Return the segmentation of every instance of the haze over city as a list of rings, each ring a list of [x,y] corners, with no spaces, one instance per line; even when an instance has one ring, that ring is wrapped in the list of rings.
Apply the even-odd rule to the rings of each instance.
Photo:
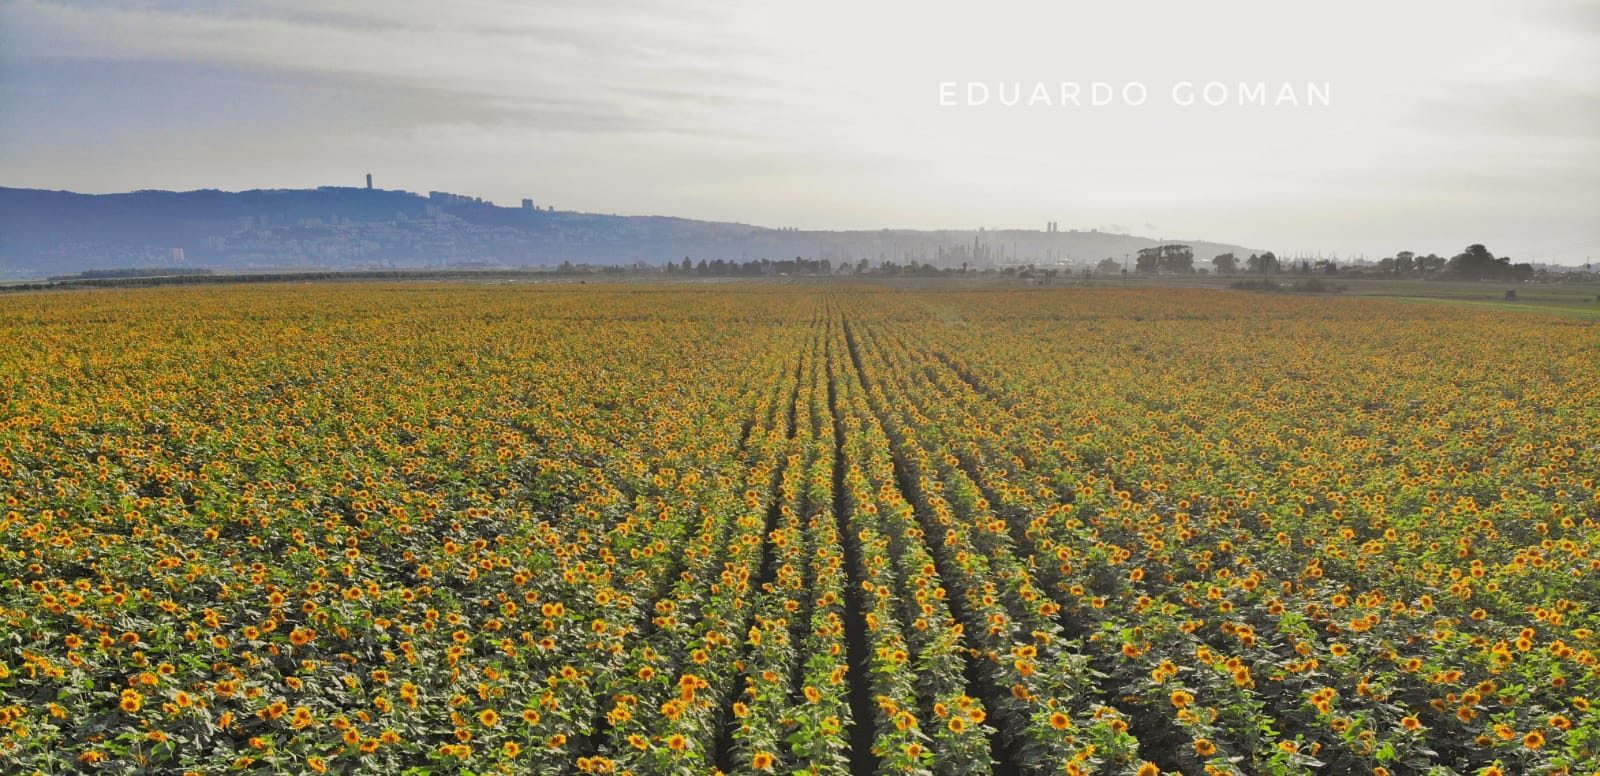
[[[375,171],[379,188],[456,191],[513,206],[524,196],[571,211],[666,215],[807,229],[1067,227],[1374,258],[1408,250],[1448,255],[1473,242],[1520,260],[1582,263],[1600,247],[1600,6],[1577,1],[1297,4],[1271,3],[873,3],[484,1],[446,6],[417,0],[327,4],[300,0],[231,3],[15,1],[0,6],[0,186],[90,191],[351,187]],[[1085,104],[1013,106],[944,103],[941,83],[1084,85]],[[1326,105],[1239,104],[1234,96],[1259,84],[1270,94],[1326,85]],[[1148,103],[1090,105],[1093,83],[1148,85]],[[1171,90],[1180,83],[1219,84],[1230,93],[1222,105],[1178,104]]]

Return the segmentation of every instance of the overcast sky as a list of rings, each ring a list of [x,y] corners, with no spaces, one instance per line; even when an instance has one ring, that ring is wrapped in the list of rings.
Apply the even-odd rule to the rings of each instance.
[[[512,204],[524,196],[560,209],[682,216],[806,228],[1043,228],[1112,228],[1165,239],[1209,239],[1268,249],[1385,256],[1401,250],[1450,254],[1475,241],[1519,259],[1600,259],[1600,4],[1589,0],[1351,0],[1344,2],[909,2],[898,0],[386,0],[82,1],[0,0],[0,185],[86,191],[358,185],[370,170],[380,188],[454,191]],[[1052,105],[964,104],[970,84],[1048,86]],[[1238,84],[1264,83],[1270,99],[1288,82],[1304,104],[1307,82],[1326,86],[1329,105],[1237,105]],[[1228,104],[1179,106],[1173,85],[1223,83]],[[1095,82],[1146,88],[1145,104],[1090,105]],[[1060,105],[1061,82],[1081,84],[1082,105]],[[943,82],[957,83],[958,105],[941,105]]]

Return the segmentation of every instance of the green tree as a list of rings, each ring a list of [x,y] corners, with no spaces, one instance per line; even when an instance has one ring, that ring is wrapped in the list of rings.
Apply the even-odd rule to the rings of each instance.
[[[1271,251],[1258,255],[1252,254],[1246,261],[1246,270],[1251,273],[1269,274],[1279,272],[1281,263]]]
[[[1172,244],[1161,246],[1160,251],[1160,269],[1165,272],[1181,274],[1189,274],[1194,272],[1193,262],[1194,258],[1192,249],[1188,245]]]

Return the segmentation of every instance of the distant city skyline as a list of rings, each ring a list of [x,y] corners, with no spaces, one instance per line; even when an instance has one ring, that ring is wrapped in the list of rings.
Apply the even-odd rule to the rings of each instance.
[[[1189,3],[837,3],[486,0],[448,9],[422,0],[188,2],[184,0],[12,0],[0,6],[0,185],[104,193],[142,189],[363,187],[458,192],[515,208],[523,199],[569,211],[661,215],[807,229],[1098,228],[1172,240],[1210,239],[1295,253],[1384,256],[1403,250],[1450,255],[1475,242],[1520,260],[1584,264],[1600,250],[1600,5],[1574,0],[1383,3],[1364,0],[1324,7],[1255,0],[1202,5]],[[948,84],[1049,85],[1050,104],[1027,108],[942,100]],[[1306,84],[1326,85],[1327,104],[1281,105],[1283,84],[1320,99]],[[1115,85],[1119,99],[1091,106],[1094,83]],[[1148,103],[1123,99],[1130,82],[1149,86]],[[1066,83],[1082,85],[1082,104],[1060,99]],[[1216,105],[1205,100],[1209,83],[1220,84]],[[1251,98],[1263,83],[1270,105]]]

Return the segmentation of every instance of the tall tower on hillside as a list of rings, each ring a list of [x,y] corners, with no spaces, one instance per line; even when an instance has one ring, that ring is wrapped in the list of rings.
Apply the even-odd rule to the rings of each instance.
[[[366,184],[365,188],[372,191],[373,187],[372,173],[367,173],[365,177]]]

